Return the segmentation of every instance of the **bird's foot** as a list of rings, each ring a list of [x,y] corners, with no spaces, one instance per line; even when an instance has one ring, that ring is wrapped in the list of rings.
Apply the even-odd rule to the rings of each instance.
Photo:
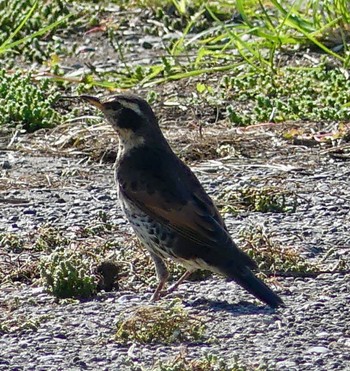
[[[192,272],[187,271],[182,275],[178,281],[177,281],[166,290],[162,290],[162,289],[164,285],[159,285],[154,293],[151,298],[151,302],[154,302],[158,300],[162,297],[166,296],[174,292],[178,287]]]
[[[172,293],[176,290],[179,285],[179,284],[177,281],[176,283],[172,285],[166,290],[156,290],[153,294],[150,300],[151,302],[155,302],[157,301],[161,298],[166,296]]]
[[[169,289],[161,291],[161,292],[154,293],[151,298],[150,301],[153,303],[164,297],[165,297],[172,293],[176,290],[176,287],[171,286]]]
[[[161,297],[166,296],[172,293],[177,289],[180,284],[180,282],[177,282],[172,285],[166,290],[165,290],[160,293]]]
[[[151,297],[150,302],[153,303],[159,300],[161,296],[161,292],[156,292],[158,291],[154,292],[152,296]]]

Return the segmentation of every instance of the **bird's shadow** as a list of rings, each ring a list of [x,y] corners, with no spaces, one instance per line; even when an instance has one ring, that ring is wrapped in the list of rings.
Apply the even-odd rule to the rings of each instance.
[[[214,312],[225,312],[229,313],[234,316],[251,315],[271,315],[277,313],[278,309],[274,309],[262,304],[258,305],[251,302],[246,301],[242,301],[235,303],[229,303],[228,301],[216,300],[209,299],[204,297],[200,297],[195,299],[188,299],[181,295],[176,295],[172,294],[161,299],[162,300],[172,300],[176,298],[180,299],[185,307],[190,307],[199,310]],[[104,292],[103,295],[95,296],[91,298],[85,299],[80,299],[81,302],[100,301],[100,302],[104,301],[109,298],[116,298],[115,292]],[[146,298],[147,302],[150,304],[149,297]],[[129,293],[133,296],[136,295],[133,293]],[[143,302],[142,298],[139,304]],[[127,295],[124,292],[123,295]]]
[[[183,299],[183,304],[188,307],[195,308],[201,310],[209,310],[215,312],[227,312],[234,316],[249,315],[262,315],[260,314],[270,315],[276,313],[276,310],[265,305],[256,305],[250,302],[244,301],[239,302],[233,304],[226,301],[208,299],[206,298],[198,298],[192,301]]]

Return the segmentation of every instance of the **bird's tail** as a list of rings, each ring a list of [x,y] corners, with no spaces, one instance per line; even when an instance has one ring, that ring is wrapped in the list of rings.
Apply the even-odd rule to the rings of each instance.
[[[274,292],[260,279],[253,274],[247,267],[243,272],[239,272],[242,274],[235,274],[234,276],[230,275],[228,276],[240,285],[257,298],[268,305],[273,308],[284,306],[284,303],[280,297]]]

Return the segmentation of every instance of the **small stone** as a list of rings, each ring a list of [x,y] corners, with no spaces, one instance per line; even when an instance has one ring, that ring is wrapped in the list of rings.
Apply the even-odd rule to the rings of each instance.
[[[7,170],[11,169],[12,167],[9,161],[8,160],[4,160],[2,164],[2,169]]]
[[[36,210],[32,209],[25,209],[23,212],[23,214],[30,215],[34,215],[36,214]]]
[[[110,201],[111,199],[112,198],[108,195],[104,195],[106,194],[102,195],[101,195],[96,198],[100,201]]]
[[[329,337],[330,334],[327,332],[323,331],[323,332],[316,333],[316,337],[321,338],[325,338]]]
[[[66,335],[62,333],[59,333],[57,334],[53,337],[60,339],[67,339],[67,336]]]
[[[142,43],[142,47],[145,49],[152,49],[153,47],[153,46],[150,42],[144,41]]]
[[[293,367],[297,366],[297,365],[294,361],[290,361],[286,360],[287,361],[281,361],[276,363],[276,366],[278,366],[278,368],[289,370]]]
[[[324,353],[329,352],[329,349],[325,347],[319,346],[314,346],[316,347],[312,347],[307,350],[307,353]]]

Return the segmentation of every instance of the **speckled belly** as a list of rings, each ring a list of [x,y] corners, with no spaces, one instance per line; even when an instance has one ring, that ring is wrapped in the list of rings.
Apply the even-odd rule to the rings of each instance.
[[[180,242],[175,232],[153,219],[125,198],[124,198],[120,191],[119,196],[122,208],[134,231],[137,236],[148,250],[162,258],[169,258],[184,266],[189,271],[194,271],[198,269],[205,269],[217,272],[217,269],[208,265],[204,260],[196,257],[190,258],[184,258],[179,256],[174,253],[174,246]]]
[[[157,222],[123,197],[119,196],[122,208],[135,233],[148,250],[163,258],[177,259],[176,258],[172,251],[172,246],[176,238],[175,233],[168,228]]]

